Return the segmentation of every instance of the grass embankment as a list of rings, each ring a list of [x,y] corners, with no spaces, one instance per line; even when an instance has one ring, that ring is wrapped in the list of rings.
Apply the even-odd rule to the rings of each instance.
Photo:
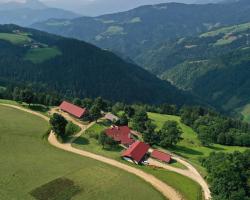
[[[74,142],[73,146],[76,148],[82,149],[90,152],[114,159],[125,164],[133,166],[153,175],[167,184],[171,186],[181,193],[185,198],[187,200],[201,200],[202,196],[201,187],[197,183],[190,179],[176,173],[161,169],[155,169],[148,167],[135,165],[123,160],[120,156],[123,149],[120,147],[113,149],[103,149],[96,138],[96,135],[99,135],[101,131],[102,131],[109,127],[106,123],[102,122],[94,125],[89,129],[79,138]],[[173,166],[181,168],[185,168],[186,167],[178,163],[173,163]]]
[[[78,156],[55,148],[49,145],[47,141],[42,139],[44,134],[48,128],[48,124],[43,120],[35,116],[12,108],[8,108],[0,105],[0,151],[2,154],[0,161],[0,195],[1,199],[17,199],[34,200],[31,194],[36,195],[36,198],[43,196],[39,199],[48,199],[48,195],[54,199],[67,200],[71,198],[75,200],[88,199],[112,200],[123,199],[134,199],[138,200],[151,199],[164,199],[161,194],[148,184],[135,176],[121,170],[94,160]],[[56,183],[60,188],[62,183],[65,186],[62,191],[57,191],[57,194],[49,188],[57,188]]]
[[[203,173],[205,173],[204,169],[201,166],[199,160],[201,157],[205,157],[209,155],[210,153],[215,151],[220,152],[228,152],[228,153],[236,151],[243,151],[247,149],[246,147],[226,146],[217,144],[211,145],[211,147],[206,147],[202,146],[196,134],[193,129],[180,122],[180,117],[176,116],[169,115],[165,115],[153,113],[148,113],[150,120],[151,118],[156,125],[157,125],[158,129],[160,129],[166,121],[171,120],[177,121],[183,131],[183,136],[182,134],[183,139],[176,147],[172,148],[169,149],[169,150],[186,158],[194,163],[195,163],[199,170]]]

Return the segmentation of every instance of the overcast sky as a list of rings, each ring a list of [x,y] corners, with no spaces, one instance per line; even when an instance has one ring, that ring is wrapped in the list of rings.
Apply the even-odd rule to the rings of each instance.
[[[103,14],[108,13],[113,13],[115,12],[128,10],[136,7],[141,5],[152,4],[162,3],[174,1],[177,2],[183,2],[188,3],[198,1],[196,0],[40,0],[50,6],[61,8],[74,11],[79,13],[82,15],[91,15],[91,16]],[[0,0],[1,3],[10,1],[12,0]],[[20,2],[26,1],[24,0],[14,0]]]

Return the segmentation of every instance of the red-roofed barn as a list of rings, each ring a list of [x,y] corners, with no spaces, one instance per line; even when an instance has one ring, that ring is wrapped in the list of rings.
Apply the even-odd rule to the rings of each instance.
[[[151,153],[151,157],[164,162],[169,163],[171,162],[171,155],[168,154],[157,150],[155,150]]]
[[[119,142],[124,145],[129,145],[133,143],[134,141],[135,140],[131,139],[131,131],[129,127],[125,126],[112,126],[112,127],[106,130],[106,135],[107,135],[112,138],[116,141]]]
[[[126,150],[122,153],[122,157],[130,158],[131,159],[136,163],[137,163],[137,164],[141,162],[147,153],[150,147],[148,144],[138,141],[135,142]]]
[[[73,116],[78,118],[82,118],[85,114],[86,113],[86,109],[75,105],[65,101],[63,101],[59,107],[62,111],[66,112]]]

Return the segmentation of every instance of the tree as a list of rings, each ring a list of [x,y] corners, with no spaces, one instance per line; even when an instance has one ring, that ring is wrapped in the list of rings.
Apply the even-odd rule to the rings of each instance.
[[[100,97],[99,97],[95,99],[94,104],[96,106],[101,110],[106,111],[107,109],[107,103]]]
[[[79,98],[75,98],[73,101],[73,104],[78,106],[82,106],[82,103],[80,99]]]
[[[112,138],[108,136],[107,135],[105,132],[106,131],[102,131],[100,134],[100,135],[98,139],[100,144],[102,145],[103,149],[104,149],[107,144],[110,148],[113,148],[117,146],[118,144],[118,142],[117,142]]]
[[[198,137],[201,142],[203,146],[211,146],[209,145],[213,142],[211,137],[209,127],[201,125],[200,125],[197,130],[198,134]]]
[[[175,121],[166,121],[161,130],[159,132],[160,142],[160,146],[164,147],[168,147],[174,145],[175,145],[180,141],[182,140],[181,134],[182,136],[182,131],[179,127],[177,122]]]
[[[15,87],[13,93],[12,92],[12,97],[14,101],[20,101],[21,99],[21,94],[19,93],[21,93],[19,88],[17,87]]]
[[[98,139],[100,144],[101,144],[103,149],[105,148],[106,140],[107,136],[105,132],[106,131],[102,131],[100,134]]]
[[[86,99],[83,99],[81,103],[83,107],[88,108],[86,109],[90,109],[93,105],[94,104],[93,100],[89,98],[84,98]]]
[[[89,111],[90,117],[92,120],[97,122],[98,119],[102,116],[101,111],[99,107],[95,105],[93,105]]]
[[[139,109],[139,111],[138,109],[132,119],[132,125],[133,129],[140,132],[144,132],[146,129],[146,125],[145,125],[146,123],[149,119],[146,111],[144,110],[146,109]]]
[[[34,97],[34,95],[32,91],[28,89],[23,89],[25,90],[21,90],[20,97],[21,101],[22,101],[30,105],[33,101]]]
[[[67,136],[71,136],[80,131],[80,128],[78,126],[71,122],[68,122],[65,128],[65,135]]]
[[[157,132],[156,131],[156,125],[152,123],[153,122],[149,120],[149,121],[146,122],[145,125],[146,128],[144,132],[143,130],[142,136],[144,141],[149,144],[151,145],[158,144],[159,142],[159,136]]]
[[[124,110],[126,115],[130,118],[132,118],[133,117],[135,113],[135,109],[133,107],[129,106],[125,106]]]
[[[122,115],[118,121],[116,123],[117,125],[122,126],[127,126],[129,122],[128,118],[127,118],[126,114],[122,114]]]
[[[55,133],[58,136],[62,139],[64,140],[66,135],[65,134],[65,129],[68,122],[67,121],[62,115],[55,113],[54,113],[52,117],[50,119],[50,123],[52,127],[52,129]]]

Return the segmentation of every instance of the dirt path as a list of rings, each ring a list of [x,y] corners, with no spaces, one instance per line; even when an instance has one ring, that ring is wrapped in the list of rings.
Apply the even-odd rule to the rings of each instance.
[[[156,178],[152,175],[146,173],[141,170],[135,168],[111,159],[101,156],[85,151],[74,148],[71,145],[71,141],[68,143],[63,144],[59,143],[54,133],[52,132],[51,132],[48,138],[49,143],[54,146],[65,151],[71,152],[82,156],[94,159],[113,166],[119,168],[135,175],[141,178],[145,181],[149,183],[164,195],[167,199],[172,200],[184,200],[180,194],[173,188]],[[42,114],[18,106],[5,104],[0,104],[9,107],[24,111],[40,117],[47,121],[50,119]],[[72,117],[68,120],[72,121],[81,127],[82,130],[72,139],[73,140],[77,138],[77,136],[81,135],[86,129],[93,125],[93,124],[86,126],[82,124],[77,124],[79,123],[78,121],[73,119]]]

